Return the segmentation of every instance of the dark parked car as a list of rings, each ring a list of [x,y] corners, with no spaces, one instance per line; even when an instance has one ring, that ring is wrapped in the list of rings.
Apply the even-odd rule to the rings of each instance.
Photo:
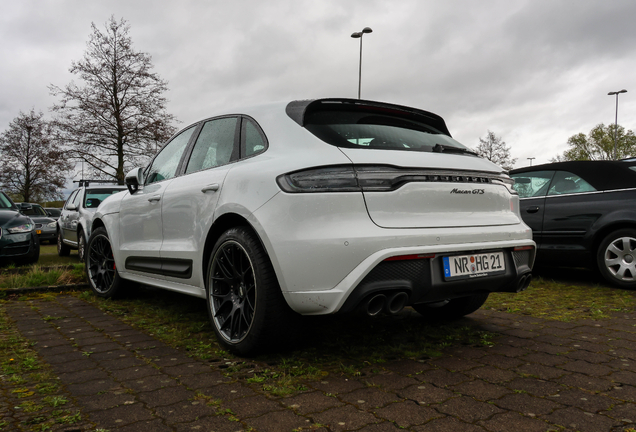
[[[37,235],[35,233],[35,224],[29,217],[24,215],[19,212],[18,208],[7,195],[0,191],[0,263],[7,261],[17,261],[27,263],[35,263],[39,260],[40,247]]]
[[[522,218],[533,229],[533,238],[537,245],[537,263],[579,267],[596,267],[607,281],[625,288],[636,289],[636,161],[575,161],[544,164],[512,170],[510,174],[516,183],[514,187],[519,194]]]
[[[35,224],[35,229],[41,245],[46,241],[51,243],[55,243],[57,239],[57,223],[55,219],[49,216],[49,214],[45,211],[43,207],[38,204],[28,203],[19,203],[18,206],[21,213],[31,218]]]
[[[61,214],[62,209],[60,208],[55,208],[47,207],[43,209],[46,211],[46,212],[48,216],[57,221],[59,218]]]

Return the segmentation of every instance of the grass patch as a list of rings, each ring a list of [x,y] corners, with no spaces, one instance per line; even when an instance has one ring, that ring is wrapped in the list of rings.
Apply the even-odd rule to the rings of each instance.
[[[632,312],[636,307],[636,292],[607,286],[574,284],[563,280],[556,280],[545,277],[535,277],[527,291],[517,294],[495,293],[490,295],[488,300],[482,308],[501,311],[552,320],[571,321],[582,319],[602,319],[609,318],[614,312]]]
[[[4,394],[8,397],[7,406],[19,413],[20,423],[25,426],[24,430],[47,430],[53,428],[55,424],[72,424],[82,418],[79,412],[63,411],[58,408],[68,403],[67,396],[63,394],[56,376],[52,371],[49,365],[41,361],[29,340],[22,338],[8,318],[2,306],[6,302],[0,301],[0,376],[2,377]],[[8,423],[0,421],[0,431],[4,431]]]
[[[40,256],[37,265],[44,267],[57,266],[64,266],[76,264],[80,264],[77,250],[70,250],[70,256],[60,257],[57,252],[57,244],[50,245],[40,245]],[[9,261],[4,266],[3,264],[2,269],[8,269],[28,267],[32,264],[22,264],[19,262],[13,261]]]
[[[29,268],[25,273],[15,274],[4,273],[0,274],[0,289],[10,289],[30,287],[51,286],[85,283],[84,264],[75,264],[71,270],[65,267],[56,267],[44,269],[40,265],[35,265]]]
[[[71,249],[69,256],[61,257],[57,254],[57,245],[56,244],[52,245],[41,245],[40,250],[40,256],[37,264],[41,266],[67,265],[80,263],[77,250]]]

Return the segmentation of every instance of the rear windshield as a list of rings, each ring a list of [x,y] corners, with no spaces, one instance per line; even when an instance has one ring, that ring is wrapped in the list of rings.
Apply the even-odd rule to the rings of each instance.
[[[87,190],[85,198],[84,208],[97,208],[101,202],[109,196],[113,194],[118,193],[123,191],[123,189],[102,188],[96,189]]]
[[[306,114],[305,127],[320,139],[332,145],[351,148],[382,149],[431,152],[437,144],[447,148],[467,149],[467,147],[442,132],[423,122],[402,118],[395,115],[364,111],[322,110]]]
[[[61,209],[55,208],[46,208],[45,210],[52,216],[59,217],[61,214]]]
[[[21,213],[28,216],[47,216],[46,212],[44,210],[41,206],[37,205],[32,205],[32,208],[22,209]]]

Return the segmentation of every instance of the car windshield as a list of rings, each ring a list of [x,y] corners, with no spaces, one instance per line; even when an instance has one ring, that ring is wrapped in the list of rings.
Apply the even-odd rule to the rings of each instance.
[[[13,208],[13,204],[11,202],[4,194],[0,192],[0,209],[11,209]]]
[[[422,122],[391,115],[374,112],[360,111],[325,110],[309,113],[305,119],[305,127],[315,135],[327,143],[340,147],[371,149],[405,150],[425,152],[440,151],[435,149],[453,149],[463,151],[470,150],[451,137],[429,125]]]
[[[101,202],[111,195],[123,191],[119,188],[101,188],[99,189],[95,189],[87,190],[85,199],[84,208],[97,208]]]
[[[31,208],[23,209],[22,209],[21,213],[28,216],[47,216],[46,212],[44,210],[41,206],[37,205],[32,205]]]

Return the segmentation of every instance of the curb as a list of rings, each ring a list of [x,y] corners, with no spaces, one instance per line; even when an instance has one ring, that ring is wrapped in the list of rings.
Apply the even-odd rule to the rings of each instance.
[[[76,284],[53,286],[29,287],[24,288],[20,288],[8,289],[0,290],[0,293],[13,294],[23,294],[40,292],[57,291],[69,291],[74,290],[89,289],[90,285],[86,283],[82,284]]]
[[[23,274],[27,273],[33,269],[32,266],[27,266],[25,267],[20,267],[9,269],[0,269],[0,274],[9,275],[19,274]],[[73,270],[75,265],[61,265],[59,266],[52,266],[40,267],[40,270],[45,271],[58,270]]]

